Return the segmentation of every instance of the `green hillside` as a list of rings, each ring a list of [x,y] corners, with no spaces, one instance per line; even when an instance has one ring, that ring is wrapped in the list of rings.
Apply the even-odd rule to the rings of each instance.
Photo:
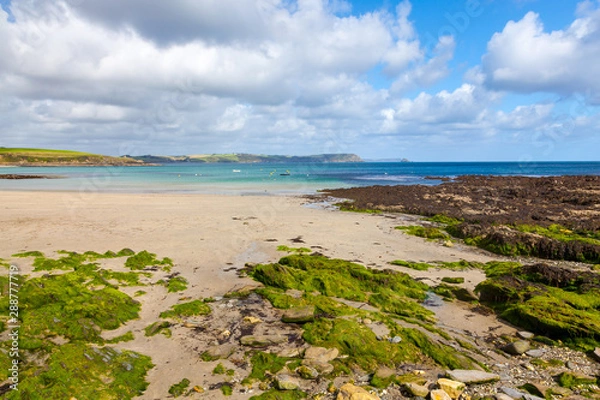
[[[26,148],[12,148],[0,147],[0,165],[35,166],[74,165],[136,165],[143,164],[143,161],[137,160],[127,157],[115,157],[83,152],[67,150],[42,149]]]

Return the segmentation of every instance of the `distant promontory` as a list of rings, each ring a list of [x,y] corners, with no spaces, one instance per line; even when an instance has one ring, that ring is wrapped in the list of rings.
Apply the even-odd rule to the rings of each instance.
[[[260,155],[240,153],[234,154],[208,154],[175,156],[158,156],[154,155],[134,156],[126,156],[130,158],[148,163],[158,163],[156,164],[195,162],[196,163],[312,163],[362,162],[363,160],[358,156],[354,154],[326,154],[302,156],[270,155]]]

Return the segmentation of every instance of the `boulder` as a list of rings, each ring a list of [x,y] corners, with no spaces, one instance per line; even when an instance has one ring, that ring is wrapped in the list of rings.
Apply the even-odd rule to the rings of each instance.
[[[314,306],[309,306],[289,309],[284,312],[281,321],[288,323],[303,323],[312,322],[314,319]]]
[[[305,359],[302,361],[302,365],[312,368],[318,371],[319,374],[323,375],[327,375],[333,372],[334,368],[330,363],[312,359]]]
[[[249,336],[244,336],[239,340],[242,345],[253,347],[265,347],[278,344],[283,343],[288,341],[288,337],[284,335],[247,335]]]
[[[203,353],[211,359],[226,359],[234,353],[236,349],[236,345],[230,344],[222,344],[224,345],[211,346]]]
[[[439,389],[437,389],[430,392],[430,399],[433,400],[452,400],[452,399],[449,394],[445,392],[446,391]]]
[[[542,357],[545,352],[541,349],[531,349],[533,350],[528,350],[525,354],[530,357],[534,358],[538,358]]]
[[[450,371],[446,371],[446,375],[452,380],[462,382],[468,385],[471,384],[479,384],[483,383],[494,382],[500,380],[500,376],[496,374],[486,372],[477,370],[463,370],[458,369]]]
[[[404,384],[405,389],[413,396],[417,397],[421,397],[426,398],[429,393],[429,389],[426,387],[413,382],[409,382],[409,383]]]
[[[275,381],[278,389],[281,390],[294,390],[298,388],[299,388],[299,384],[298,380],[286,374],[280,374],[275,377]]]
[[[323,362],[328,362],[333,360],[338,357],[340,351],[336,348],[326,349],[328,348],[318,347],[313,346],[308,348],[305,352],[304,359],[308,359]]]
[[[285,348],[278,352],[277,355],[279,357],[290,358],[294,358],[299,357],[301,353],[301,349],[295,348]]]
[[[456,381],[449,379],[444,378],[440,378],[437,382],[439,388],[445,392],[453,399],[458,399],[459,397],[464,391],[466,387],[465,383]]]
[[[521,339],[527,340],[531,339],[535,336],[533,333],[526,331],[519,331],[518,333],[517,331],[517,336]]]
[[[296,372],[304,379],[315,379],[319,376],[319,372],[314,368],[309,366],[303,365],[302,365],[296,369]]]
[[[503,351],[509,354],[514,355],[520,355],[526,352],[530,349],[530,345],[528,341],[523,340],[519,340],[514,342],[513,342],[506,345],[501,348]]]
[[[347,383],[341,387],[336,398],[338,400],[381,400],[378,396],[370,393],[362,388],[349,383]]]

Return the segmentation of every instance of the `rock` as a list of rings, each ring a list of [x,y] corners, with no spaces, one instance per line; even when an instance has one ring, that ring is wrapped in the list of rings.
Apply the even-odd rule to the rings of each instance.
[[[459,397],[464,391],[466,387],[465,383],[445,378],[439,378],[437,383],[441,390],[445,392],[453,399],[458,399]]]
[[[236,349],[236,345],[230,344],[222,344],[224,345],[211,346],[203,353],[211,359],[226,359],[234,353]]]
[[[286,374],[280,374],[275,377],[275,381],[278,389],[283,390],[294,390],[298,388],[300,384],[299,384],[298,380]]]
[[[447,394],[444,390],[438,389],[437,389],[430,392],[430,399],[433,400],[452,400],[448,393]]]
[[[592,353],[591,354],[592,358],[596,360],[598,362],[600,362],[600,347],[596,347]]]
[[[535,400],[545,400],[543,398],[526,393],[512,388],[506,387],[501,387],[499,390],[513,399]]]
[[[284,293],[294,298],[299,299],[304,295],[304,291],[299,290],[295,289],[289,289]]]
[[[533,350],[528,350],[525,354],[530,357],[534,358],[538,358],[542,357],[545,352],[544,350],[540,349],[531,349]]]
[[[400,343],[402,340],[403,339],[399,336],[394,336],[394,337],[389,339],[389,342],[395,344]]]
[[[535,336],[533,333],[526,331],[519,331],[518,333],[517,331],[517,336],[522,339],[528,340],[533,338]]]
[[[242,345],[254,347],[264,347],[278,344],[283,343],[288,341],[288,337],[284,335],[249,335],[241,338],[240,342]]]
[[[362,320],[363,324],[368,325],[372,323],[372,320],[368,318],[365,318]]]
[[[328,362],[336,358],[339,354],[339,350],[336,348],[329,349],[321,347],[315,347],[313,346],[308,348],[305,352],[304,357],[306,359],[314,360],[322,362]]]
[[[261,323],[263,321],[259,318],[258,318],[250,316],[247,316],[243,318],[243,321],[244,323],[253,324]]]
[[[409,383],[404,384],[405,389],[413,396],[426,398],[429,393],[429,389],[426,387],[413,382],[409,382]]]
[[[319,372],[319,374],[323,375],[327,375],[333,372],[334,368],[330,363],[317,360],[313,359],[305,359],[302,361],[302,365],[313,368]]]
[[[512,355],[520,355],[524,353],[530,349],[530,345],[528,341],[523,340],[519,340],[508,344],[502,347],[501,349],[505,352]]]
[[[479,298],[472,290],[465,288],[456,288],[452,291],[454,295],[458,300],[466,302],[470,302],[479,300]]]
[[[312,322],[314,319],[314,306],[309,306],[297,308],[293,308],[285,311],[281,319],[283,322],[290,323],[303,323]]]
[[[296,372],[304,379],[315,379],[319,376],[319,372],[314,368],[309,366],[303,365],[302,365],[296,369]]]
[[[468,385],[471,384],[479,384],[483,383],[494,382],[500,380],[500,376],[496,374],[486,372],[477,370],[464,370],[456,369],[458,370],[446,371],[446,375],[452,380],[462,382]]]
[[[538,383],[530,382],[523,385],[520,388],[535,396],[545,397],[545,394],[548,389],[548,387],[540,383]]]
[[[251,292],[252,292],[257,289],[260,288],[264,287],[264,285],[259,283],[254,283],[256,284],[252,284],[246,285],[238,289],[235,288],[226,293],[224,297],[237,297],[249,294]]]
[[[205,391],[206,390],[202,387],[197,385],[193,387],[193,390],[197,393],[204,393]]]
[[[495,400],[513,400],[513,398],[505,394],[501,393],[494,395]]]
[[[454,243],[450,240],[447,240],[443,242],[443,246],[451,248],[454,247]]]
[[[362,388],[349,383],[347,383],[341,387],[336,398],[338,400],[381,400],[378,396],[370,393]]]
[[[279,357],[290,358],[295,358],[300,356],[301,350],[297,348],[285,348],[277,353],[278,358]]]
[[[186,328],[193,329],[197,328],[201,326],[201,322],[194,320],[188,320],[183,323],[183,326]]]
[[[374,376],[380,379],[386,379],[394,375],[396,375],[396,371],[387,367],[381,367],[375,372]]]

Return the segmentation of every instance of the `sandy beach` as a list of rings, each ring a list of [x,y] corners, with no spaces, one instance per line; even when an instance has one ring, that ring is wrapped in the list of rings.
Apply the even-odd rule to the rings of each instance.
[[[390,268],[400,270],[431,285],[439,285],[441,277],[456,276],[465,277],[464,287],[472,289],[486,277],[482,271],[474,269],[458,271],[431,269],[427,271],[418,271],[388,264],[393,260],[425,262],[466,260],[484,262],[499,258],[482,251],[459,244],[446,248],[438,241],[429,241],[402,233],[395,226],[413,224],[417,217],[403,214],[371,214],[344,212],[299,197],[277,196],[229,196],[207,195],[76,193],[69,192],[4,192],[0,194],[2,237],[0,244],[0,257],[18,265],[22,274],[31,274],[32,259],[11,258],[12,254],[25,251],[40,251],[49,256],[55,256],[58,250],[104,252],[108,250],[117,251],[126,247],[137,251],[146,250],[174,260],[173,271],[178,272],[190,282],[188,288],[182,293],[168,293],[160,286],[147,287],[145,295],[135,298],[142,303],[140,317],[113,331],[106,331],[102,334],[107,340],[132,330],[136,340],[115,344],[118,349],[136,351],[150,356],[155,366],[148,374],[149,387],[141,399],[163,399],[170,386],[186,378],[206,388],[220,380],[210,373],[217,363],[201,362],[199,355],[206,344],[183,326],[173,327],[171,339],[161,335],[144,337],[144,328],[159,319],[159,314],[184,298],[220,297],[226,292],[257,283],[250,279],[238,277],[237,272],[247,263],[273,263],[286,254],[276,249],[280,245],[308,247],[327,256],[356,262],[377,269]],[[435,308],[439,326],[450,331],[460,331],[482,336],[492,331],[496,334],[514,334],[516,329],[498,321],[495,317],[473,313],[467,303],[456,302]],[[201,398],[222,398],[219,390],[203,393]],[[132,296],[136,287],[121,287],[122,291]],[[103,266],[119,269],[112,260],[105,260]],[[233,398],[248,398],[249,394],[234,393]],[[38,276],[44,272],[36,272],[31,276]]]

